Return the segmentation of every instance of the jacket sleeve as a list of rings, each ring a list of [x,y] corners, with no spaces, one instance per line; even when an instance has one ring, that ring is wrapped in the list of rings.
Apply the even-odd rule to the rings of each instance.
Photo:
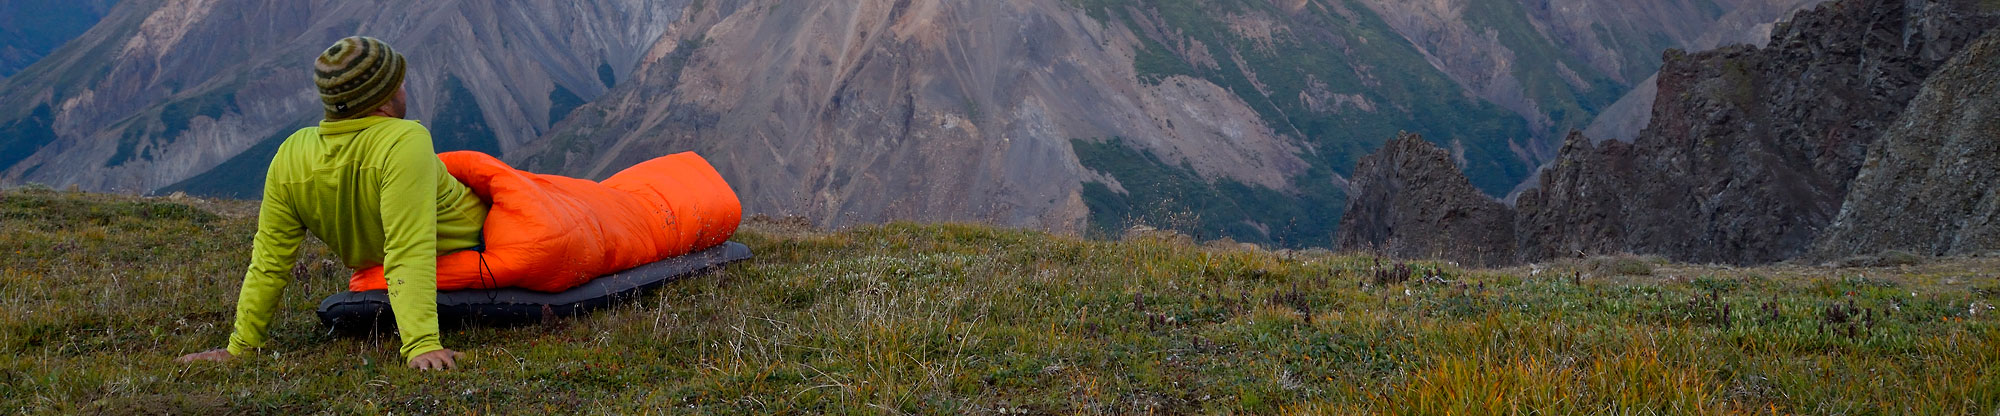
[[[281,170],[280,161],[274,160],[267,174],[249,266],[240,291],[234,329],[226,349],[233,355],[241,356],[253,349],[263,347],[266,340],[266,331],[280,297],[291,278],[290,274],[299,247],[303,240],[304,229],[286,197],[272,178],[277,175],[270,174]]]
[[[401,137],[395,139],[389,150],[387,163],[383,167],[380,207],[385,239],[384,273],[391,305],[402,341],[401,353],[408,359],[443,348],[440,340],[436,302],[437,188],[440,175],[446,174],[433,148],[430,135],[422,127],[413,127]]]

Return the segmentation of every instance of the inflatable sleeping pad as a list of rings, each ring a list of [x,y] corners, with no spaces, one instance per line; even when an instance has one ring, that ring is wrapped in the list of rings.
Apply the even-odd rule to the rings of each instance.
[[[716,270],[727,264],[748,259],[752,256],[751,249],[739,243],[730,242],[705,250],[644,265],[614,274],[597,278],[563,292],[551,293],[512,288],[442,291],[438,293],[439,322],[444,325],[513,325],[535,323],[547,318],[565,318],[583,314],[634,298],[647,291],[671,282]],[[316,310],[322,323],[335,331],[352,334],[386,330],[393,327],[394,320],[385,290],[343,292],[325,299]]]

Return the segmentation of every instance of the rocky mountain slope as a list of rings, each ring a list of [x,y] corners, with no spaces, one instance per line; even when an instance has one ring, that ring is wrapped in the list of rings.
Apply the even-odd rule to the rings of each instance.
[[[1671,47],[1689,51],[1705,51],[1728,45],[1742,44],[1762,47],[1768,44],[1772,29],[1780,19],[1789,18],[1794,11],[1822,3],[1826,0],[1799,0],[1795,1],[1750,1],[1722,5],[1729,11],[1712,23],[1701,35]],[[1584,131],[1587,136],[1599,140],[1613,139],[1630,141],[1635,138],[1650,120],[1652,107],[1657,97],[1657,71],[1637,84],[1621,98],[1598,113]]]
[[[1991,9],[1968,1],[1841,0],[1799,13],[1793,21],[1775,27],[1769,47],[1733,46],[1694,55],[1670,50],[1658,81],[1659,97],[1648,126],[1633,142],[1594,144],[1582,135],[1572,135],[1553,164],[1539,176],[1540,186],[1520,194],[1516,205],[1519,257],[1528,261],[1565,256],[1627,252],[1661,255],[1684,261],[1762,264],[1801,255],[1839,210],[1871,144],[1899,118],[1929,76],[1980,34],[2000,23]]]
[[[513,156],[528,167],[586,177],[601,177],[654,155],[690,149],[710,156],[753,211],[803,215],[833,224],[852,224],[896,218],[990,222],[1075,231],[1088,213],[1080,194],[1082,181],[1095,176],[1079,163],[1070,148],[1072,138],[1121,136],[1176,162],[1184,160],[1205,178],[1226,178],[1269,188],[1289,188],[1289,178],[1305,169],[1295,145],[1281,140],[1229,92],[1199,80],[1173,78],[1154,85],[1139,84],[1130,64],[1137,35],[1120,27],[1107,27],[1060,3],[903,1],[807,2],[752,1],[697,14],[684,49],[671,52],[679,57],[639,72],[630,86],[587,106],[549,140]]]
[[[1518,257],[1527,261],[1627,252],[1626,215],[1630,201],[1640,195],[1631,175],[1636,161],[1635,147],[1630,142],[1611,140],[1596,142],[1584,134],[1573,132],[1566,140],[1559,157],[1541,172],[1539,187],[1525,192],[1515,201]]]
[[[24,133],[0,138],[0,173],[9,181],[79,186],[85,189],[148,192],[200,178],[184,185],[210,194],[241,195],[253,188],[278,139],[318,119],[318,101],[309,81],[310,58],[335,39],[357,33],[375,34],[400,47],[412,64],[408,77],[414,118],[426,120],[436,132],[440,150],[475,149],[501,153],[537,138],[573,107],[608,90],[622,70],[643,58],[688,4],[686,0],[659,2],[536,2],[505,7],[466,7],[448,1],[427,3],[239,0],[132,0],[119,4],[104,20],[64,49],[0,84],[0,126],[14,126]],[[215,169],[240,156],[245,160],[220,171]],[[515,10],[561,10],[557,13],[519,13]]]
[[[1623,209],[1612,228],[1622,231],[1622,243],[1598,243],[1637,253],[1658,254],[1685,261],[1751,263],[1778,261],[1800,254],[1837,211],[1867,149],[1915,95],[1923,80],[1975,37],[1995,25],[1991,15],[1967,1],[1844,0],[1806,11],[1774,29],[1769,48],[1738,46],[1692,55],[1669,53],[1659,79],[1660,97],[1674,97],[1655,104],[1651,123],[1632,144],[1630,165],[1608,164],[1577,170],[1582,175],[1544,175],[1541,189],[1521,195],[1522,218],[1538,221],[1517,226],[1528,230],[1582,226],[1603,209],[1535,201],[1560,192],[1605,196]],[[1581,189],[1620,182],[1630,185],[1621,189]],[[1554,246],[1556,241],[1524,242],[1522,246]],[[1587,214],[1582,218],[1549,212],[1545,209]],[[1609,154],[1594,157],[1609,161],[1617,156]],[[1608,145],[1605,152],[1626,151]]]
[[[1059,230],[1116,230],[1133,223],[1171,225],[1206,236],[1285,245],[1328,245],[1345,200],[1351,166],[1396,131],[1417,131],[1449,150],[1474,187],[1493,196],[1509,191],[1554,150],[1554,132],[1581,126],[1652,70],[1661,47],[1699,42],[1739,9],[1796,3],[1792,0],[1634,2],[1623,7],[1580,1],[1432,2],[1034,0],[983,3],[930,0],[819,2],[764,0],[530,2],[524,4],[213,0],[129,0],[71,45],[0,85],[0,148],[0,183],[39,183],[99,190],[253,196],[262,167],[282,136],[317,117],[305,69],[311,55],[335,38],[359,32],[383,37],[410,56],[413,117],[429,122],[442,149],[491,151],[533,170],[598,178],[650,156],[693,149],[707,155],[740,190],[751,212],[804,215],[832,226],[898,219],[976,221]]]
[[[1987,34],[1930,77],[1899,120],[1893,123],[1871,150],[1837,217],[1815,244],[1814,257],[1828,259],[1877,254],[1889,250],[1902,250],[1925,255],[1983,254],[2000,249],[2000,192],[1994,185],[2000,183],[2000,78],[1993,73],[2000,68],[2000,30]]]
[[[532,167],[595,177],[659,151],[691,148],[725,156],[725,176],[748,178],[749,206],[815,217],[836,225],[896,218],[991,221],[1048,228],[1073,228],[1088,216],[1089,228],[1113,232],[1132,222],[1187,223],[1198,235],[1285,244],[1327,244],[1342,205],[1349,166],[1378,140],[1368,132],[1425,131],[1449,147],[1482,189],[1497,194],[1512,188],[1534,162],[1536,130],[1550,125],[1548,112],[1586,115],[1627,87],[1608,72],[1638,63],[1595,63],[1542,36],[1527,9],[1466,10],[1464,5],[1445,7],[1432,20],[1504,18],[1480,32],[1520,42],[1522,68],[1480,77],[1484,80],[1542,76],[1536,91],[1460,83],[1454,67],[1489,67],[1494,60],[1448,61],[1440,58],[1510,50],[1511,44],[1405,43],[1432,38],[1421,23],[1396,28],[1378,18],[1407,12],[1386,3],[1365,9],[1312,1],[1283,4],[1221,1],[1180,5],[1111,1],[1061,3],[1013,2],[1003,7],[917,1],[904,4],[801,5],[782,1],[760,6],[767,13],[718,15],[719,22],[702,38],[711,45],[779,44],[772,48],[703,47],[645,77],[645,83],[580,111],[587,117],[516,157]],[[1531,115],[1515,114],[1472,90],[1475,86],[1493,97],[1517,97],[1526,108],[1556,108]],[[828,42],[798,46],[789,42],[802,30]],[[1577,91],[1592,89],[1598,98],[1579,103]],[[1630,33],[1661,32],[1649,26]]]
[[[1451,259],[1477,266],[1508,264],[1514,261],[1514,213],[1510,208],[1474,189],[1451,160],[1449,152],[1416,135],[1401,134],[1377,152],[1361,159],[1351,181],[1354,192],[1346,214],[1341,221],[1337,247],[1347,250],[1377,250],[1393,257]]]

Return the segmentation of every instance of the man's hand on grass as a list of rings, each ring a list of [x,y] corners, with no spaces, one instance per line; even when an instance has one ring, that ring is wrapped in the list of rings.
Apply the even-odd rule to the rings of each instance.
[[[408,365],[411,368],[428,371],[429,370],[444,370],[455,369],[456,365],[455,360],[463,355],[461,353],[447,349],[442,349],[434,351],[428,352],[411,359]]]
[[[211,361],[218,362],[227,361],[233,358],[233,355],[229,353],[227,349],[220,348],[207,351],[185,355],[175,361],[182,363],[190,363],[200,361]]]

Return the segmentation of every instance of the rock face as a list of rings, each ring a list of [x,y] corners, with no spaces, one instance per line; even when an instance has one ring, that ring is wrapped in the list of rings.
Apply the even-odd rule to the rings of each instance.
[[[1540,174],[1540,187],[1520,194],[1515,203],[1518,254],[1521,259],[1530,260],[1617,253],[1626,250],[1626,204],[1635,185],[1632,181],[1634,150],[1630,143],[1618,141],[1595,142],[1584,134],[1573,132],[1566,140],[1558,159],[1550,163]]]
[[[1645,89],[1660,63],[1658,51],[1673,48],[1703,51],[1723,44],[1760,42],[1768,37],[1768,25],[1782,15],[1824,0],[1734,0],[1712,1],[1664,0],[1622,1],[1588,0],[1543,0],[1519,2],[1475,0],[1361,0],[1384,17],[1397,32],[1425,51],[1428,58],[1441,70],[1479,96],[1524,117],[1536,127],[1540,139],[1523,150],[1537,153],[1536,160],[1547,160],[1558,147],[1564,129],[1581,128],[1599,111],[1618,111],[1607,106],[1631,89]],[[1516,24],[1545,35],[1547,44],[1530,44],[1503,29]],[[1651,96],[1646,95],[1627,106],[1643,117]],[[1629,116],[1606,124],[1632,123]]]
[[[1569,145],[1559,160],[1582,168],[1559,166],[1543,176],[1541,186],[1520,195],[1524,253],[1532,260],[1543,256],[1620,250],[1698,262],[1757,263],[1779,261],[1801,254],[1835,215],[1869,147],[1915,95],[1924,79],[1974,38],[1995,25],[1992,15],[1965,1],[1847,0],[1819,6],[1776,28],[1769,48],[1737,46],[1691,55],[1669,51],[1659,79],[1659,96],[1649,125],[1629,147]]]
[[[1826,0],[1758,0],[1719,5],[1728,10],[1707,27],[1701,35],[1672,47],[1684,50],[1702,51],[1728,45],[1742,44],[1765,47],[1770,40],[1772,29],[1779,19],[1789,17],[1794,11],[1822,3]],[[1600,141],[1610,139],[1629,141],[1635,138],[1650,120],[1652,107],[1657,97],[1657,71],[1612,104],[1599,112],[1585,131],[1586,136]]]
[[[1825,4],[1775,28],[1769,47],[1734,46],[1697,54],[1669,51],[1658,79],[1658,95],[1648,127],[1632,142],[1595,143],[1583,134],[1571,134],[1553,162],[1538,176],[1539,186],[1518,194],[1512,227],[1491,227],[1514,233],[1520,261],[1624,252],[1661,255],[1685,262],[1771,263],[1802,255],[1847,203],[1843,224],[1820,243],[1821,250],[1832,256],[1887,244],[1945,254],[1992,245],[1980,204],[1990,205],[1986,167],[1970,155],[1991,151],[1991,121],[1981,119],[1986,84],[1972,79],[1991,67],[1991,56],[1975,48],[1959,61],[1987,67],[1961,69],[1935,81],[1924,99],[1910,105],[1930,75],[2000,21],[1984,7],[1963,1],[1846,0]],[[1901,144],[1878,151],[1866,183],[1851,197],[1848,192],[1870,148],[1894,124]],[[1412,217],[1430,223],[1380,227],[1394,232],[1371,239],[1393,241],[1440,229],[1441,219]],[[1353,206],[1368,207],[1397,201],[1394,194],[1368,194]],[[1456,179],[1448,177],[1404,187],[1451,189]],[[1934,206],[1926,198],[1947,201]]]
[[[1122,27],[1097,24],[1080,11],[1055,1],[957,2],[918,0],[834,2],[750,1],[694,17],[713,22],[689,37],[721,46],[669,51],[685,58],[643,69],[632,84],[590,105],[548,141],[514,156],[527,167],[586,177],[602,177],[654,155],[691,149],[708,156],[736,187],[748,211],[806,216],[834,226],[899,219],[986,222],[1055,230],[1077,230],[1088,213],[1078,192],[1088,175],[1069,147],[1071,138],[1123,136],[1167,160],[1185,161],[1203,175],[1282,189],[1306,165],[1235,96],[1209,82],[1179,77],[1144,86],[1129,64],[1137,37]]]
[[[1441,259],[1482,266],[1510,263],[1515,259],[1514,212],[1505,205],[1474,188],[1455,165],[1449,152],[1413,134],[1406,133],[1389,142],[1379,151],[1362,159],[1351,180],[1354,195],[1340,224],[1339,248],[1349,250],[1378,250],[1396,257]]]
[[[2000,78],[1993,75],[2000,70],[2000,30],[1982,37],[1926,81],[1922,90],[1869,153],[1866,163],[1854,180],[1840,214],[1815,245],[1813,258],[1831,259],[1899,250],[1928,255],[1984,254],[2000,248],[2000,170]]]

